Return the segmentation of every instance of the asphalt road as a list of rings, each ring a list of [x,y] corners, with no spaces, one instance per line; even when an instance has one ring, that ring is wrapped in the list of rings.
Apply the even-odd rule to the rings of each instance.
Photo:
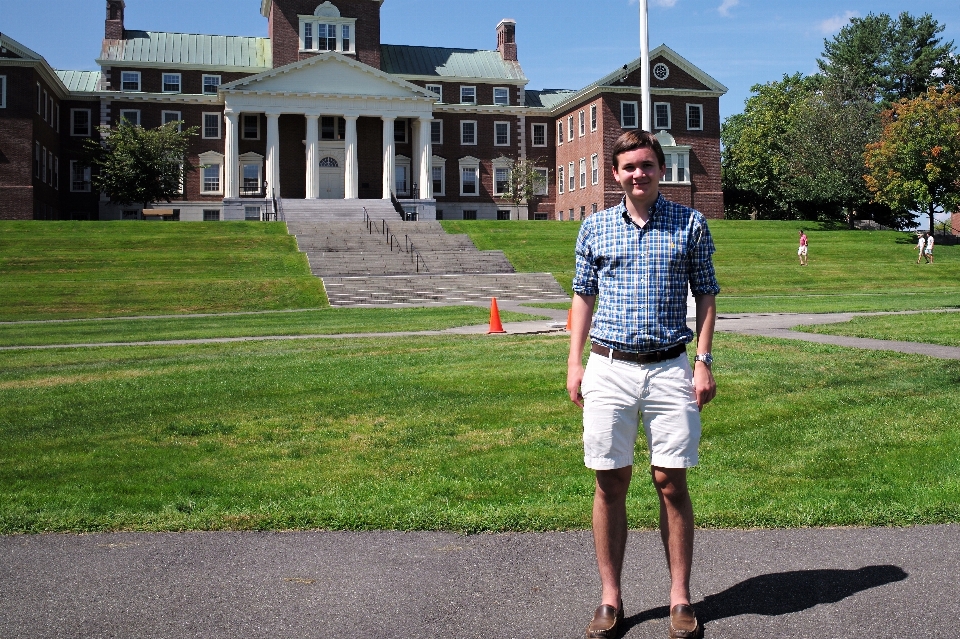
[[[0,536],[0,638],[138,637],[271,638],[357,637],[388,638],[579,638],[596,604],[599,589],[589,532],[461,536],[446,533],[348,532],[192,533]],[[767,531],[698,531],[693,585],[695,602],[709,637],[847,638],[956,637],[960,624],[960,525],[894,529],[810,529]],[[658,532],[632,532],[627,555],[624,598],[629,638],[666,637],[668,582]]]

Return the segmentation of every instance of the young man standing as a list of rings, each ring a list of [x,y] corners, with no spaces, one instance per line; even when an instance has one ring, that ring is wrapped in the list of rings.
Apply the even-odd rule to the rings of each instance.
[[[926,232],[926,242],[924,252],[924,256],[927,262],[932,264],[934,261],[933,253],[934,243],[934,237],[931,232]]]
[[[807,264],[808,245],[808,241],[807,237],[802,229],[799,232],[799,244],[798,253],[800,265],[803,266]]]
[[[586,218],[577,241],[567,386],[571,400],[583,409],[585,464],[597,474],[593,507],[593,530],[603,598],[585,632],[588,639],[616,638],[622,630],[623,611],[621,576],[627,537],[626,497],[632,476],[635,442],[642,421],[650,452],[650,470],[660,503],[660,528],[670,574],[670,638],[679,639],[702,637],[702,629],[690,604],[689,584],[693,550],[694,519],[685,470],[697,464],[701,428],[699,412],[716,394],[710,351],[716,316],[715,297],[719,292],[712,262],[714,247],[705,219],[699,212],[666,200],[659,194],[659,184],[665,173],[665,159],[657,138],[644,131],[629,131],[616,140],[612,156],[612,174],[626,194],[619,205]],[[696,300],[697,353],[692,371],[685,346],[695,338],[685,321],[688,285]],[[587,367],[583,367],[583,351],[589,333],[592,345]]]
[[[920,232],[917,233],[918,238],[918,242],[917,246],[918,254],[917,264],[919,264],[923,258],[926,245],[926,235]]]

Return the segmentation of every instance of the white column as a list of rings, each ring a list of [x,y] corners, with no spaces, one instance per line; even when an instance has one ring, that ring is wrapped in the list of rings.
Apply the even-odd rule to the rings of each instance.
[[[395,148],[394,131],[395,117],[382,116],[383,126],[383,199],[387,200],[391,200],[391,194],[394,188],[395,172]]]
[[[238,136],[238,120],[239,114],[234,112],[225,112],[225,144],[224,177],[225,186],[224,195],[226,199],[239,197],[239,181],[238,177],[239,169]]]
[[[410,183],[409,192],[411,198],[419,198],[420,180],[417,178],[421,175],[419,170],[422,154],[422,150],[420,142],[421,138],[421,121],[418,119],[410,119],[411,165],[409,179]],[[417,184],[417,190],[413,190],[413,184]]]
[[[420,176],[419,185],[420,192],[419,199],[430,199],[432,196],[432,186],[431,165],[432,161],[431,128],[431,119],[422,117],[419,120],[419,172]]]
[[[345,199],[357,199],[359,195],[358,139],[357,130],[357,124],[358,116],[345,115],[346,126],[345,141],[346,157],[345,180]]]
[[[267,198],[280,196],[280,186],[279,179],[280,175],[279,166],[279,129],[278,124],[279,114],[267,113],[267,133],[266,140],[267,144],[266,169],[266,179],[268,183],[268,187]]]
[[[319,181],[318,164],[319,160],[318,155],[319,150],[318,127],[318,123],[319,115],[305,115],[306,121],[306,192],[305,197],[308,199],[315,199],[319,198]]]

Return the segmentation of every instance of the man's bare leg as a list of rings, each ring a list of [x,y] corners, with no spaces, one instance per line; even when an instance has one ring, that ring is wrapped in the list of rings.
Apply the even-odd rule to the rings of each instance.
[[[619,609],[621,600],[621,577],[628,531],[627,525],[626,498],[632,475],[632,466],[619,469],[596,471],[596,485],[593,512],[593,530],[596,554],[602,587],[602,604],[609,605]]]
[[[686,479],[686,468],[672,469],[652,467],[651,471],[654,484],[660,500],[660,529],[671,577],[670,607],[680,604],[690,604],[690,592],[689,587],[693,553],[694,531],[694,516]]]

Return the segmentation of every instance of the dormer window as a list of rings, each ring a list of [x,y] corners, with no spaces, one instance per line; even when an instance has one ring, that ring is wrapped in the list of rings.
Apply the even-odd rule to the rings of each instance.
[[[300,15],[300,45],[301,51],[323,52],[334,51],[345,53],[355,53],[355,40],[353,36],[355,29],[356,18],[341,18],[339,9],[328,1],[319,5],[312,16]]]

